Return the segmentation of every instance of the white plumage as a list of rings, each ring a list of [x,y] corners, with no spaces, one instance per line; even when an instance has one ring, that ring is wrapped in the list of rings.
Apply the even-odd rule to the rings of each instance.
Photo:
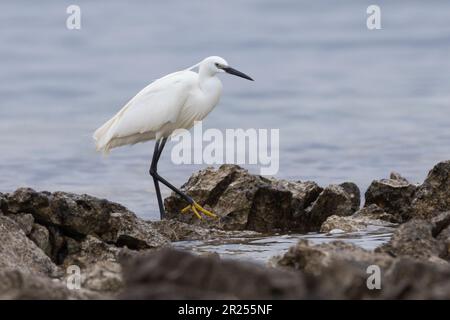
[[[175,130],[179,128],[190,129],[196,121],[202,120],[218,103],[222,92],[222,83],[215,75],[219,72],[223,72],[221,67],[229,65],[224,59],[219,57],[210,57],[205,59],[200,63],[188,69],[170,74],[155,81],[143,89],[134,97],[114,116],[94,132],[97,150],[107,153],[114,147],[167,137]],[[199,67],[199,73],[192,71],[195,67]]]
[[[114,116],[94,132],[97,150],[107,153],[114,147],[156,139],[153,157],[149,172],[153,178],[159,206],[161,219],[165,217],[165,210],[159,185],[160,181],[180,196],[189,204],[182,212],[191,211],[200,219],[202,218],[199,212],[210,217],[218,217],[211,212],[205,209],[188,196],[159,175],[157,171],[157,164],[169,136],[177,129],[190,129],[196,121],[202,120],[218,103],[222,92],[222,84],[216,74],[222,72],[226,72],[249,80],[253,80],[247,75],[228,66],[227,62],[222,58],[215,56],[207,58],[188,69],[170,74],[155,81],[143,89],[134,97]],[[198,66],[198,73],[191,71]]]

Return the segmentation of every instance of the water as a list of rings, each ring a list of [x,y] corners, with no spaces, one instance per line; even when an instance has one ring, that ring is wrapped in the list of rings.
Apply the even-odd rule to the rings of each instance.
[[[368,250],[372,250],[389,241],[394,229],[390,227],[381,227],[369,226],[367,230],[358,232],[332,234],[314,233],[309,233],[304,235],[298,234],[278,235],[262,237],[246,238],[231,238],[226,240],[192,241],[186,241],[174,242],[173,246],[179,249],[186,250],[200,254],[217,253],[221,258],[250,261],[265,264],[273,257],[282,255],[292,246],[302,239],[308,240],[314,244],[326,243],[338,240],[354,244]]]
[[[117,149],[106,159],[95,153],[91,136],[94,130],[112,115],[131,97],[152,80],[165,74],[191,65],[208,55],[222,55],[233,65],[257,79],[254,83],[230,76],[223,76],[225,91],[221,102],[204,124],[204,128],[280,128],[280,170],[277,177],[298,180],[314,180],[322,185],[354,180],[363,191],[372,180],[387,176],[391,170],[398,171],[414,182],[421,182],[429,169],[438,161],[450,158],[449,102],[450,98],[450,1],[376,1],[382,8],[382,31],[368,31],[365,23],[366,7],[374,1],[349,0],[343,1],[254,0],[248,1],[132,1],[80,1],[75,2],[82,8],[82,30],[70,31],[65,28],[66,7],[74,1],[2,1],[0,13],[0,192],[9,192],[20,186],[30,186],[40,190],[62,190],[95,195],[123,203],[144,218],[156,219],[158,215],[153,185],[147,174],[153,143]],[[160,172],[176,185],[182,184],[199,166],[174,166],[167,151],[161,159]]]

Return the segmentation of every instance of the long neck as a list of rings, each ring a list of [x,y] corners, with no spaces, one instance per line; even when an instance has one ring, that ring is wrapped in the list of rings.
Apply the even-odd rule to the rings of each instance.
[[[200,86],[210,79],[215,76],[215,72],[214,74],[210,69],[203,65],[200,65],[199,70],[199,80]]]

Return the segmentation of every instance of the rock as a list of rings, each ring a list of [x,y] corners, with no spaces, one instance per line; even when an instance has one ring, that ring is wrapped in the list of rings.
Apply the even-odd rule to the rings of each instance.
[[[300,299],[305,298],[307,293],[303,277],[293,272],[270,269],[254,264],[229,260],[222,260],[212,257],[199,257],[186,252],[177,251],[172,249],[163,249],[153,253],[137,256],[124,266],[124,273],[126,284],[124,291],[118,298],[125,299]]]
[[[345,217],[334,215],[329,217],[328,217],[326,221],[321,225],[320,232],[327,233],[337,233],[337,229],[341,232],[354,232],[361,231],[367,229],[368,224],[364,220],[358,219],[351,217]]]
[[[25,273],[45,275],[55,275],[58,271],[56,266],[46,254],[29,239],[27,237],[22,229],[11,219],[5,216],[0,216],[0,270],[7,269],[15,269]]]
[[[372,182],[365,194],[365,205],[366,207],[370,205],[375,204],[386,212],[395,216],[400,220],[407,220],[410,206],[417,188],[418,187],[408,182],[407,180],[396,173],[391,173],[390,179],[386,179],[376,180]]]
[[[426,261],[445,262],[440,258],[446,255],[444,243],[443,243],[433,236],[433,223],[419,219],[413,219],[401,225],[394,233],[390,241],[385,245],[378,249],[378,251],[388,253],[395,256],[406,256]]]
[[[151,222],[154,228],[161,234],[172,241],[195,240],[224,239],[240,237],[247,238],[261,236],[261,234],[253,231],[244,230],[242,231],[229,231],[213,228],[206,228],[196,225],[186,223],[175,220],[161,220]]]
[[[450,299],[450,272],[450,268],[446,265],[437,264],[423,261],[419,261],[409,258],[399,258],[394,260],[392,266],[384,272],[384,276],[382,282],[382,299],[399,299],[412,300],[410,299],[423,300]]]
[[[36,223],[34,223],[32,227],[32,229],[29,235],[29,237],[39,248],[43,250],[46,255],[51,256],[51,252],[52,250],[50,242],[49,233],[48,229],[41,225]]]
[[[83,241],[79,242],[77,246],[68,251],[68,254],[65,259],[63,264],[66,268],[69,265],[76,265],[83,269],[89,266],[94,264],[99,261],[110,261],[114,262],[117,261],[119,254],[121,249],[112,245],[110,245],[93,236],[87,236]]]
[[[19,227],[23,230],[26,235],[30,234],[33,227],[34,221],[34,217],[30,214],[23,213],[19,214],[9,215],[9,217],[17,223]]]
[[[363,218],[369,220],[381,221],[393,224],[397,224],[402,222],[394,215],[386,212],[375,204],[371,204],[371,205],[366,206],[357,211],[353,216],[353,217],[358,218]]]
[[[360,209],[361,201],[361,195],[360,191],[358,187],[355,183],[349,182],[345,182],[338,185],[343,188],[347,195],[350,197],[352,206],[351,207],[351,211],[354,212]]]
[[[149,223],[135,216],[135,214],[128,211],[116,212],[110,214],[108,230],[101,235],[101,239],[109,243],[113,243],[117,246],[121,247],[126,246],[131,249],[136,249],[136,250],[152,248],[157,248],[169,244],[169,241],[163,236],[155,230],[151,223]]]
[[[115,295],[118,291],[122,289],[123,285],[122,270],[121,266],[118,262],[110,261],[98,261],[93,264],[89,265],[86,269],[82,270],[82,281],[81,286],[83,289],[101,293],[104,294]]]
[[[339,229],[345,232],[356,232],[366,230],[370,227],[381,228],[390,228],[395,227],[397,221],[395,217],[385,212],[377,206],[373,204],[359,210],[351,216],[339,216],[335,215],[328,217],[321,227],[320,232],[325,232],[329,233],[333,230]]]
[[[65,243],[64,237],[60,238],[60,234],[76,239],[81,239],[87,235],[95,235],[108,242],[112,242],[118,246],[128,246],[134,249],[153,248],[168,244],[168,240],[155,231],[152,226],[136,216],[121,205],[87,195],[80,195],[62,192],[51,193],[47,192],[37,192],[29,188],[22,188],[7,196],[6,211],[11,214],[23,212],[32,214],[36,221],[41,224],[54,227],[49,229],[51,237],[57,240],[53,245],[53,255],[64,247]]]
[[[20,300],[18,299],[26,300],[50,300],[85,299],[98,299],[102,297],[95,293],[83,289],[75,290],[69,290],[66,284],[56,279],[52,279],[40,275],[27,273],[17,270],[0,270],[0,300]]]
[[[295,269],[307,277],[309,294],[326,299],[450,299],[450,285],[448,281],[450,274],[450,269],[447,264],[437,263],[433,261],[419,261],[408,256],[394,257],[383,252],[375,252],[364,250],[354,245],[337,241],[325,244],[313,245],[303,240],[289,250],[284,256],[276,258],[271,262],[283,268]],[[374,272],[368,272],[368,266],[380,268],[380,290],[369,290],[367,286],[368,277]]]
[[[419,186],[412,202],[410,213],[410,217],[422,218],[428,220],[441,212],[450,210],[450,160],[436,164],[429,173],[423,184]]]
[[[432,232],[434,237],[440,236],[441,237],[446,233],[445,231],[450,225],[450,211],[440,213],[431,219],[432,228],[433,228]]]
[[[329,216],[333,214],[346,215],[353,213],[359,206],[359,191],[355,184],[347,183],[337,186],[330,186],[324,190],[313,182],[292,182],[284,180],[269,179],[261,176],[253,175],[236,165],[222,165],[219,169],[209,168],[200,171],[192,176],[182,189],[199,203],[219,216],[218,220],[209,220],[209,226],[227,230],[250,230],[262,232],[295,231],[299,232],[318,231],[322,222]],[[188,204],[177,195],[173,194],[164,200],[168,218],[175,219],[191,224],[201,224],[205,225],[205,221],[198,221],[192,214],[184,215],[180,214],[181,209]]]
[[[365,272],[366,268],[370,265],[376,265],[384,267],[389,266],[392,261],[392,257],[385,253],[377,253],[363,249],[353,244],[340,241],[334,241],[329,243],[325,243],[317,245],[312,245],[308,240],[300,240],[296,245],[292,247],[281,257],[274,257],[271,263],[280,267],[287,267],[299,270],[317,276],[322,276],[324,272],[330,266],[332,262],[347,262],[358,267]]]
[[[6,199],[7,199],[6,195],[0,192],[0,215],[2,215],[5,208],[6,208],[6,203],[7,203]]]
[[[312,229],[319,229],[323,222],[329,217],[333,215],[343,216],[347,216],[351,215],[359,208],[360,196],[358,187],[351,183],[345,183],[341,185],[330,185],[323,190],[308,210],[309,222],[312,226]]]

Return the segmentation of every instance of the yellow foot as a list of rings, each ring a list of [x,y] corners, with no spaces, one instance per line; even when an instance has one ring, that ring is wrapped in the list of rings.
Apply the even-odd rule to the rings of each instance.
[[[189,211],[192,211],[199,220],[203,219],[199,212],[199,211],[205,215],[214,218],[218,219],[218,216],[200,206],[199,204],[194,201],[193,204],[191,204],[187,206],[181,210],[181,213],[185,213]]]

